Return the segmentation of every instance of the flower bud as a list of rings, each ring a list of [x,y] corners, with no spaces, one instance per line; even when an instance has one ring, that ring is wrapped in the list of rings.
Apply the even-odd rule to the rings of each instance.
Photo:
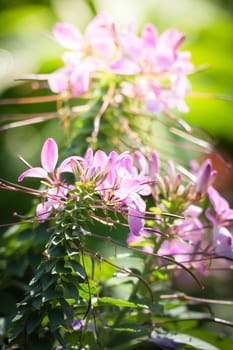
[[[197,178],[196,188],[195,190],[197,199],[201,197],[202,194],[206,193],[206,192],[208,188],[213,182],[217,174],[218,173],[214,170],[212,170],[212,164],[210,159],[207,159],[202,165],[198,173]]]

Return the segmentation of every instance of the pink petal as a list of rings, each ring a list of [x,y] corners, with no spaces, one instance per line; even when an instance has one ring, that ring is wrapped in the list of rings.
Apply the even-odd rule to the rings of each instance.
[[[76,161],[81,161],[85,160],[81,157],[77,156],[71,156],[69,157],[64,160],[63,160],[58,169],[59,173],[70,172],[71,172],[72,174],[73,170],[71,163],[71,160],[75,161],[78,160]]]
[[[90,82],[90,76],[89,72],[85,71],[81,72],[79,71],[75,71],[71,76],[70,80],[72,88],[72,92],[74,96],[78,96],[88,91]]]
[[[135,151],[134,154],[134,159],[137,166],[140,171],[140,175],[144,175],[148,174],[148,162],[144,156],[140,151]]]
[[[48,174],[47,173],[43,168],[39,167],[33,167],[23,172],[18,178],[18,182],[24,181],[22,180],[26,177],[28,177],[43,178],[47,179],[48,178]]]
[[[46,202],[38,204],[37,207],[36,211],[38,220],[41,222],[44,222],[50,215],[51,211],[53,207],[50,201],[46,201]]]
[[[51,174],[55,173],[54,172],[55,167],[57,163],[58,157],[58,148],[56,143],[53,138],[48,138],[45,142],[42,149],[41,154],[41,163],[44,169]]]
[[[66,52],[62,55],[62,59],[66,67],[73,68],[77,67],[80,63],[81,62],[82,54],[81,52]]]
[[[97,55],[105,59],[105,60],[111,58],[114,53],[116,46],[115,42],[117,36],[116,27],[113,20],[109,15],[104,12],[101,12],[91,21],[86,30],[85,35],[86,40],[90,45],[93,49]]]
[[[174,50],[177,50],[180,45],[181,45],[185,38],[184,34],[180,33],[174,29],[169,29],[164,32],[163,32],[159,38],[159,46],[164,47],[170,48]]]
[[[210,200],[217,214],[217,215],[221,215],[224,211],[228,211],[229,209],[229,203],[220,195],[218,191],[211,186],[208,189],[207,193]]]
[[[138,37],[135,26],[131,23],[128,27],[128,30],[119,34],[119,40],[122,46],[124,51],[125,51],[126,55],[135,60],[138,60],[141,54],[143,49],[142,45],[142,41],[141,38]]]
[[[84,158],[86,162],[86,164],[88,167],[92,166],[94,157],[92,148],[88,148],[85,154]]]
[[[77,28],[70,24],[62,23],[58,23],[54,26],[53,30],[53,34],[58,43],[64,47],[65,48],[73,50],[80,50],[82,45],[82,36],[80,32],[79,32]]]
[[[130,230],[130,233],[134,235],[139,236],[142,229],[143,229],[144,225],[143,213],[142,213],[139,211],[132,208],[129,208],[128,213],[128,222]]]
[[[62,68],[64,69],[60,69],[51,74],[50,75],[48,81],[49,86],[52,92],[53,91],[55,93],[61,93],[67,90],[68,88],[68,77],[66,69]]]
[[[159,172],[160,166],[160,159],[156,151],[152,151],[151,156],[150,154],[149,165],[149,175],[152,180],[154,180]]]
[[[122,58],[114,62],[110,65],[110,70],[117,74],[128,75],[134,75],[138,73],[139,73],[140,69],[138,65],[138,64],[131,60],[126,58]]]
[[[93,165],[95,167],[99,167],[101,169],[105,169],[106,164],[108,160],[108,158],[105,152],[100,150],[97,150],[94,156]]]
[[[156,30],[153,25],[149,24],[147,24],[144,28],[142,34],[143,47],[145,48],[152,47],[150,48],[155,48],[157,43],[158,35]]]
[[[146,110],[150,112],[150,113],[159,114],[164,110],[164,104],[162,102],[155,98],[148,98],[145,102],[145,106]]]

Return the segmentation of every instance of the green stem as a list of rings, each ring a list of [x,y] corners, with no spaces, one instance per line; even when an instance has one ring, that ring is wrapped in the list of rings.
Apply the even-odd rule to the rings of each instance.
[[[93,15],[94,16],[96,16],[98,12],[93,0],[87,0],[85,1]]]
[[[153,262],[151,257],[147,257],[147,261],[145,261],[144,270],[143,268],[142,275],[144,276],[148,275],[147,274],[150,270],[151,266]],[[114,323],[113,328],[117,326],[123,318],[127,311],[126,308],[123,308],[119,313]],[[140,287],[140,280],[138,280],[135,284],[129,298],[129,300],[131,300],[135,298]]]
[[[152,256],[147,256],[146,260],[145,258],[145,263],[144,268],[141,275],[146,277],[149,273],[151,269],[151,267],[154,263],[154,257]],[[140,287],[140,280],[138,280],[135,284],[129,298],[129,300],[131,300],[135,298],[137,294]],[[121,310],[116,319],[114,323],[114,327],[118,324],[120,323],[126,312],[124,308],[123,310]],[[159,241],[156,246],[156,251],[157,253],[162,244],[165,238],[162,235]]]

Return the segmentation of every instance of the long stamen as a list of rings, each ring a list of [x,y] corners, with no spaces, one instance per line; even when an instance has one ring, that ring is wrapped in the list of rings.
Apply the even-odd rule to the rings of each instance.
[[[18,155],[18,157],[27,167],[32,168],[32,166],[20,155]]]

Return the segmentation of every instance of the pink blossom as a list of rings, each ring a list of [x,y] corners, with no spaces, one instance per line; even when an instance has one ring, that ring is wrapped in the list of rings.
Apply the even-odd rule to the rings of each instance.
[[[53,29],[53,34],[56,41],[65,48],[74,51],[72,52],[66,52],[63,56],[63,60],[65,65],[64,69],[56,71],[50,75],[48,82],[51,90],[56,93],[61,93],[70,89],[73,96],[78,96],[88,91],[93,72],[105,69],[107,67],[106,63],[112,56],[116,48],[115,25],[110,16],[103,12],[101,13],[92,20],[88,26],[84,35],[82,35],[78,29],[72,25],[67,23],[57,23]]]
[[[134,234],[139,234],[144,224],[144,214],[146,207],[145,203],[141,196],[142,195],[147,195],[150,193],[150,189],[147,185],[148,177],[140,174],[135,166],[134,166],[132,157],[127,152],[120,154],[113,151],[108,156],[104,151],[99,150],[94,153],[89,147],[84,157],[77,165],[78,169],[77,173],[78,181],[80,181],[85,185],[91,182],[95,191],[98,192],[107,205],[125,209],[128,214],[128,220],[130,231]]]
[[[41,155],[41,163],[42,167],[31,167],[25,171],[17,178],[20,183],[26,177],[31,177],[42,178],[46,180],[50,184],[54,186],[60,185],[61,179],[61,173],[68,172],[72,172],[72,168],[70,162],[71,159],[80,159],[80,157],[69,157],[64,160],[57,169],[55,173],[55,169],[58,159],[58,148],[56,143],[53,138],[48,138],[45,142],[42,148]]]
[[[46,200],[37,206],[37,216],[39,221],[44,221],[49,217],[51,212],[53,208],[57,210],[63,210],[63,205],[62,200],[66,199],[66,196],[70,187],[64,183],[61,179],[61,174],[65,172],[73,172],[71,162],[78,159],[82,159],[79,157],[69,157],[64,160],[57,169],[55,172],[55,170],[58,159],[58,148],[56,143],[54,139],[48,138],[45,142],[42,148],[41,155],[41,163],[42,167],[31,167],[25,171],[19,176],[18,181],[21,182],[26,177],[33,177],[45,179],[49,188],[45,193]]]
[[[227,200],[222,197],[217,190],[210,186],[207,191],[207,194],[211,203],[213,206],[215,213],[214,217],[210,212],[210,209],[207,210],[209,220],[210,219],[214,224],[214,222],[218,222],[220,224],[226,225],[233,224],[233,209],[231,209]]]
[[[70,24],[64,23],[57,23],[53,28],[53,33],[54,37],[60,45],[67,49],[74,50],[79,50],[82,46],[82,35],[76,27]]]
[[[213,246],[217,255],[228,257],[233,259],[233,209],[231,209],[228,202],[211,186],[208,189],[207,194],[211,203],[213,207],[213,211],[211,208],[207,208],[206,213],[207,218],[212,222],[213,226]]]
[[[100,12],[88,25],[83,35],[72,24],[59,23],[54,26],[53,33],[55,40],[66,49],[71,50],[63,55],[64,67],[50,75],[48,82],[52,92],[61,93],[68,90],[73,96],[78,96],[88,91],[92,85],[92,79],[100,73],[101,77],[111,73],[122,76],[118,83],[122,94],[139,101],[144,105],[146,110],[155,114],[161,114],[164,110],[177,108],[180,112],[187,112],[188,108],[184,99],[190,91],[190,86],[187,75],[193,72],[193,66],[190,62],[190,52],[180,52],[180,47],[184,39],[184,35],[174,29],[168,29],[160,35],[152,24],[146,24],[139,36],[134,25],[130,23],[127,29],[120,30],[112,18],[104,12]],[[130,81],[127,76],[131,76]]]
[[[192,205],[182,214],[186,217],[183,219],[177,219],[174,223],[170,230],[170,239],[164,240],[161,247],[157,253],[162,256],[167,255],[173,256],[176,261],[180,262],[189,267],[191,266],[196,268],[200,272],[206,274],[207,271],[204,265],[204,260],[202,261],[203,257],[208,253],[208,245],[205,241],[205,231],[199,217],[202,211],[202,208]]]

